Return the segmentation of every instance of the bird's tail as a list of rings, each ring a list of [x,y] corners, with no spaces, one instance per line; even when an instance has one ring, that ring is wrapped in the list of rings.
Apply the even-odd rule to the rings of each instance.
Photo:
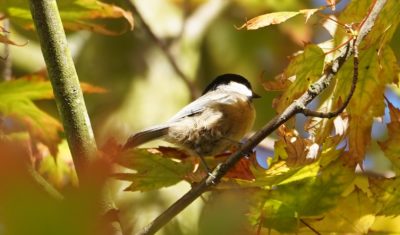
[[[162,137],[168,133],[168,126],[162,125],[158,126],[157,126],[146,129],[135,134],[128,139],[123,148],[123,149],[127,149],[131,148],[136,147],[147,142],[157,139]]]

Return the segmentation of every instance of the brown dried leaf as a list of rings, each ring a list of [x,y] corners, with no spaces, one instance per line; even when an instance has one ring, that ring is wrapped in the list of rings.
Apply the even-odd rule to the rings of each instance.
[[[290,82],[282,72],[281,74],[277,75],[273,80],[269,80],[263,81],[262,86],[263,84],[264,89],[268,91],[282,91],[286,89],[291,83],[291,80]]]
[[[107,89],[87,83],[83,82],[80,82],[80,86],[83,92],[86,93],[98,93],[96,94],[106,93],[108,92]]]

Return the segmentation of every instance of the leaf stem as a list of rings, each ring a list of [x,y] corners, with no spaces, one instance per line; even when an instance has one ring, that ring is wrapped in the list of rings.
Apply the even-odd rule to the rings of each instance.
[[[8,43],[4,43],[4,60],[3,65],[4,65],[2,73],[4,82],[5,81],[8,81],[12,79],[12,60],[10,48],[10,44]],[[10,25],[9,19],[8,18],[4,18],[6,19],[3,19],[3,30],[5,34],[5,37],[8,37],[9,32],[8,32]]]

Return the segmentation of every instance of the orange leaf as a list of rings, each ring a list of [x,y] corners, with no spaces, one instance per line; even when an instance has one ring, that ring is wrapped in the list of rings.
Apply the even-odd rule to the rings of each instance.
[[[80,86],[83,92],[88,93],[106,93],[107,91],[106,89],[98,86],[92,85],[88,83],[82,82],[80,82]]]
[[[256,155],[254,151],[251,155],[245,158],[240,159],[240,161],[235,164],[235,166],[229,170],[225,176],[225,177],[230,178],[248,180],[253,180],[256,178],[255,177],[251,170],[251,166],[252,166],[256,165],[255,161]]]

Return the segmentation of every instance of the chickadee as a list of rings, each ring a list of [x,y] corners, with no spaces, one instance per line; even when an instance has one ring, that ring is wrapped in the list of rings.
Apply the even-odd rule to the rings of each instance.
[[[230,147],[238,144],[238,141],[251,129],[255,119],[255,110],[252,102],[253,98],[259,98],[260,96],[254,93],[248,80],[239,75],[233,74],[225,74],[219,76],[206,87],[201,97],[187,105],[166,122],[162,124],[150,127],[139,132],[129,138],[124,146],[124,149],[135,147],[152,140],[161,138],[166,141],[181,147],[190,154],[195,156],[199,156],[207,171],[210,173],[210,169],[207,165],[204,159],[205,156],[213,156],[221,153]]]

